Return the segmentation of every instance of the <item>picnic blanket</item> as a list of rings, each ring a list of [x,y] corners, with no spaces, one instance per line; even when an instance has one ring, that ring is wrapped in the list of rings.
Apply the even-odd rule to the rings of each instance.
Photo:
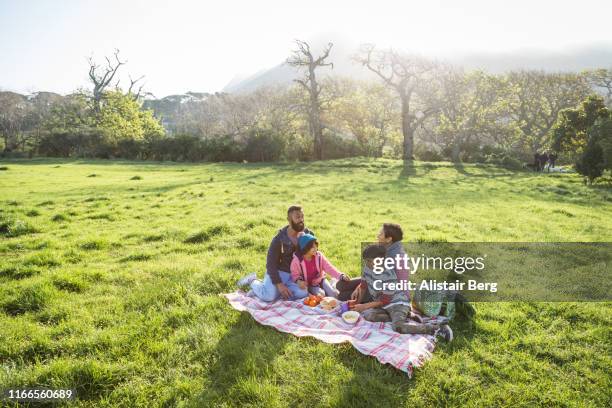
[[[336,314],[329,314],[319,308],[313,308],[305,305],[299,301],[291,301],[279,300],[271,303],[263,301],[255,297],[248,297],[244,292],[239,291],[223,295],[228,299],[231,306],[240,311],[246,311],[258,322],[264,325],[271,326],[282,332],[289,333],[299,337],[310,336],[327,343],[335,344],[345,342],[349,342],[360,352],[366,355],[373,356],[382,364],[389,364],[407,373],[411,378],[415,368],[421,367],[432,355],[435,344],[435,336],[425,335],[400,334],[392,330],[390,323],[378,322],[369,322],[362,318],[355,324],[349,324]],[[424,321],[429,320],[424,317]]]

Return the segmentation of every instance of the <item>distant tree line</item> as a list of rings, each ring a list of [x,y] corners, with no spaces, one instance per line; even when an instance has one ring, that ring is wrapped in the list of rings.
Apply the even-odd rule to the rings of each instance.
[[[360,80],[317,72],[323,67],[333,68],[332,43],[328,44],[320,54],[313,52],[307,42],[298,41],[287,63],[304,73],[290,86],[263,87],[249,93],[191,93],[158,99],[148,98],[139,77],[123,89],[115,77],[125,64],[117,51],[100,66],[90,59],[89,77],[92,87],[66,96],[45,92],[26,96],[10,92],[0,92],[0,133],[4,155],[119,158],[150,160],[196,161],[285,161],[326,159],[357,156],[401,158],[405,160],[484,162],[520,168],[533,160],[534,154],[548,150],[558,150],[561,162],[572,163],[591,182],[610,169],[612,69],[552,73],[532,70],[513,71],[502,74],[473,71],[365,44],[353,58],[373,75],[371,80]]]

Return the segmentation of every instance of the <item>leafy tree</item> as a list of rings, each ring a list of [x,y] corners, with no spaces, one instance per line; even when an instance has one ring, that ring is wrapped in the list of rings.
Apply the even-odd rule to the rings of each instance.
[[[571,73],[557,73],[553,74],[540,71],[518,71],[509,73],[504,79],[506,92],[502,99],[507,113],[519,135],[518,144],[533,154],[549,147],[547,143],[550,139],[551,133],[561,111],[578,105],[591,91],[583,76]]]
[[[553,147],[555,150],[575,154],[581,154],[586,147],[589,137],[589,132],[597,120],[609,116],[610,110],[606,108],[603,98],[597,95],[589,95],[577,108],[571,108],[561,111],[558,120],[554,126]]]
[[[409,161],[413,159],[414,137],[416,130],[432,115],[438,111],[435,84],[437,65],[433,62],[423,58],[402,54],[393,50],[379,51],[372,45],[363,45],[360,55],[355,59],[368,69],[379,77],[388,88],[392,90],[399,96],[401,109],[401,126],[403,138],[403,159]]]
[[[344,128],[356,140],[361,154],[374,157],[382,157],[384,148],[389,145],[392,139],[399,137],[397,130],[400,122],[398,101],[388,88],[381,84],[362,81],[358,82],[347,78],[333,80],[329,87],[335,90],[335,97],[325,117],[327,127],[339,129],[337,133],[344,133]]]
[[[0,92],[0,130],[4,143],[4,152],[11,152],[20,148],[23,144],[22,134],[26,128],[26,124],[31,110],[31,106],[25,96],[12,92]]]
[[[504,141],[497,139],[500,134],[508,134],[506,125],[501,118],[503,114],[499,106],[500,90],[500,84],[498,79],[479,71],[468,73],[455,69],[450,69],[442,75],[442,84],[440,110],[436,118],[437,125],[435,131],[445,142],[450,147],[451,159],[456,162],[460,161],[460,154],[466,146],[474,144],[480,146]]]
[[[594,180],[602,175],[605,167],[603,150],[597,139],[595,137],[591,137],[588,141],[583,153],[575,164],[576,170],[588,180],[589,184],[592,184]]]
[[[155,118],[150,110],[141,110],[140,103],[129,95],[125,95],[119,91],[110,91],[105,93],[98,113],[95,116],[94,121],[97,128],[103,132],[106,144],[112,147],[116,147],[120,141],[131,140],[142,141],[146,139],[155,139],[161,137],[164,133],[163,127]]]
[[[605,106],[603,98],[598,95],[591,95],[585,99],[579,107],[562,111],[554,130],[554,136],[553,147],[557,150],[571,153],[576,159],[575,164],[576,170],[586,178],[591,185],[596,178],[601,176],[604,170],[612,170],[612,111]]]

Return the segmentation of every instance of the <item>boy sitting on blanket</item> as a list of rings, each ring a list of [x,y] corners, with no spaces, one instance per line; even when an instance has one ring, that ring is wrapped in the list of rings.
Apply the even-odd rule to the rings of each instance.
[[[374,282],[378,280],[376,287],[385,289],[384,283],[396,283],[401,279],[408,279],[408,271],[398,271],[395,267],[391,269],[385,269],[379,274],[373,273],[373,263],[375,258],[394,257],[398,254],[404,254],[401,244],[403,233],[400,226],[396,224],[384,224],[379,234],[379,245],[368,246],[363,252],[362,256],[365,262],[359,287],[355,290],[356,298],[352,304],[351,309],[360,312],[366,320],[374,322],[391,322],[394,331],[404,334],[428,334],[442,337],[447,341],[451,341],[453,337],[452,329],[445,323],[423,323],[409,320],[411,309],[408,290],[376,290]]]

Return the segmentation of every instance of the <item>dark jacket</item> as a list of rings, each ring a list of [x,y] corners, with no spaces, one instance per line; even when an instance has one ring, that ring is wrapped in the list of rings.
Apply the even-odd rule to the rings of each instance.
[[[290,267],[293,257],[293,255],[297,248],[294,245],[289,237],[287,231],[289,226],[285,226],[284,228],[280,229],[275,237],[271,241],[268,251],[266,265],[267,273],[270,277],[273,283],[277,284],[282,282],[280,278],[279,271],[290,272]],[[308,228],[304,228],[304,233],[315,235]]]

